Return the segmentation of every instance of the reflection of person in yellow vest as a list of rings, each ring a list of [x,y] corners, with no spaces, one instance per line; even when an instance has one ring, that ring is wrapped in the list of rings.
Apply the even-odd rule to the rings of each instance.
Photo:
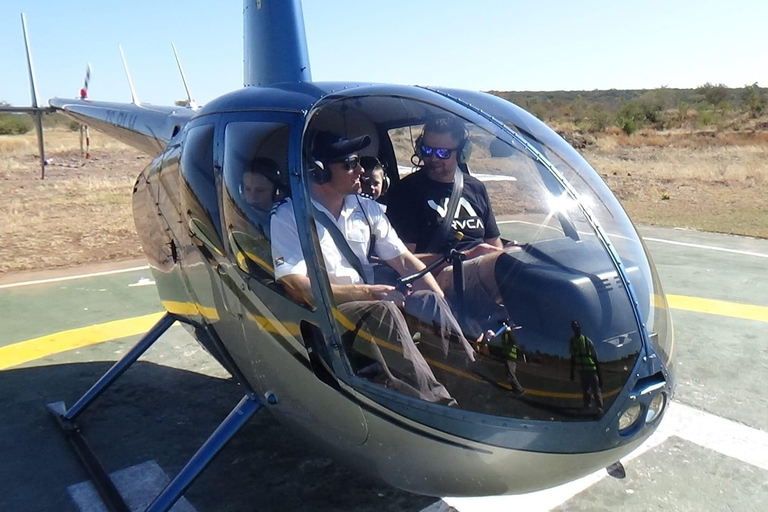
[[[486,334],[488,341],[498,335],[501,335],[501,346],[506,366],[506,373],[507,379],[512,388],[512,392],[514,396],[520,396],[526,393],[516,376],[516,367],[518,356],[518,351],[517,342],[513,334],[513,330],[508,324],[504,323],[500,333],[495,333],[489,330]]]
[[[569,339],[569,347],[571,359],[570,374],[571,381],[575,381],[574,369],[578,368],[579,372],[583,397],[584,408],[589,410],[593,405],[593,397],[598,415],[603,413],[603,402],[601,390],[602,382],[602,377],[595,349],[592,341],[581,333],[579,324],[575,320],[570,324],[575,335]]]

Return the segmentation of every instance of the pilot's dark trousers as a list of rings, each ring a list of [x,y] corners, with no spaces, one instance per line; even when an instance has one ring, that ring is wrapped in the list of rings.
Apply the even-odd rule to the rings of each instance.
[[[341,316],[338,320],[342,329],[342,340],[353,369],[357,375],[407,395],[428,401],[452,405],[455,401],[443,385],[438,382],[427,362],[417,348],[410,334],[403,314],[393,302],[385,301],[354,301],[338,305]]]

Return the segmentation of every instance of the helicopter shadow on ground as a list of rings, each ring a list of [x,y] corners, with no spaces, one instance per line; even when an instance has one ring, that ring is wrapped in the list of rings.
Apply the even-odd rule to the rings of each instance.
[[[435,502],[436,498],[414,495],[360,475],[324,455],[286,429],[265,409],[254,415],[187,491],[186,498],[199,511],[237,511],[348,510],[353,511],[420,510]],[[109,473],[154,459],[171,479],[242,397],[242,391],[233,381],[141,361],[133,366],[82,415],[78,421],[89,444]],[[64,400],[68,407],[109,368],[110,363],[91,362],[24,368],[0,372],[0,406],[4,412],[0,428],[0,479],[6,491],[0,495],[0,510],[78,510],[66,488],[88,478],[46,408],[47,403]]]

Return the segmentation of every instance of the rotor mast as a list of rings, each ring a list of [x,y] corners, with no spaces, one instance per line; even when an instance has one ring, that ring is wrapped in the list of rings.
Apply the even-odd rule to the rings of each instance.
[[[311,82],[311,76],[301,0],[244,0],[243,5],[244,35],[244,86],[261,86],[284,82]]]

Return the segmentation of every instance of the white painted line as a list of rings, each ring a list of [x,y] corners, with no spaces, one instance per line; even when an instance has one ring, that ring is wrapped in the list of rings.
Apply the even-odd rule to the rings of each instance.
[[[149,286],[154,285],[156,284],[154,280],[144,277],[142,277],[135,283],[127,285],[130,287]]]
[[[674,241],[649,237],[642,237],[646,241],[655,242],[701,249],[717,251],[763,258],[768,258],[768,254],[759,253],[726,248],[720,247]]]
[[[768,433],[694,408],[678,402],[673,402],[654,435],[633,452],[622,460],[624,464],[665,442],[670,436],[675,436],[762,469],[768,470]],[[521,495],[474,498],[444,498],[421,512],[446,512],[453,509],[463,512],[482,512],[520,510],[531,511],[548,511],[560,506],[609,475],[602,469],[578,480],[549,489]]]
[[[671,429],[671,434],[729,457],[768,471],[768,432],[747,426],[737,422],[708,413],[680,403],[673,402],[672,415],[662,420],[665,422],[659,427]]]
[[[55,278],[45,279],[0,285],[0,289],[19,287],[65,281],[79,279],[117,274],[149,269],[149,265],[143,265],[145,266],[134,267],[122,269],[85,274],[66,276]]]
[[[646,241],[680,246],[735,254],[763,258],[768,258],[768,254],[727,248],[722,247],[682,242],[643,236],[641,235],[643,240]],[[496,223],[499,224],[511,224],[515,223],[532,225],[541,228],[552,229],[559,232],[563,231],[555,227],[527,221],[515,220],[503,220]],[[626,238],[624,236],[613,234],[609,234],[609,238]],[[594,233],[584,232],[579,231],[579,234],[586,235],[594,235]]]
[[[505,175],[498,175],[479,173],[473,173],[474,177],[483,182],[498,181],[517,181],[516,177]]]
[[[153,460],[112,473],[110,477],[130,510],[134,511],[145,510],[168,483],[170,480],[157,463]],[[67,487],[68,491],[80,512],[108,512],[90,480]],[[174,512],[195,512],[194,507],[182,496],[170,510]]]

